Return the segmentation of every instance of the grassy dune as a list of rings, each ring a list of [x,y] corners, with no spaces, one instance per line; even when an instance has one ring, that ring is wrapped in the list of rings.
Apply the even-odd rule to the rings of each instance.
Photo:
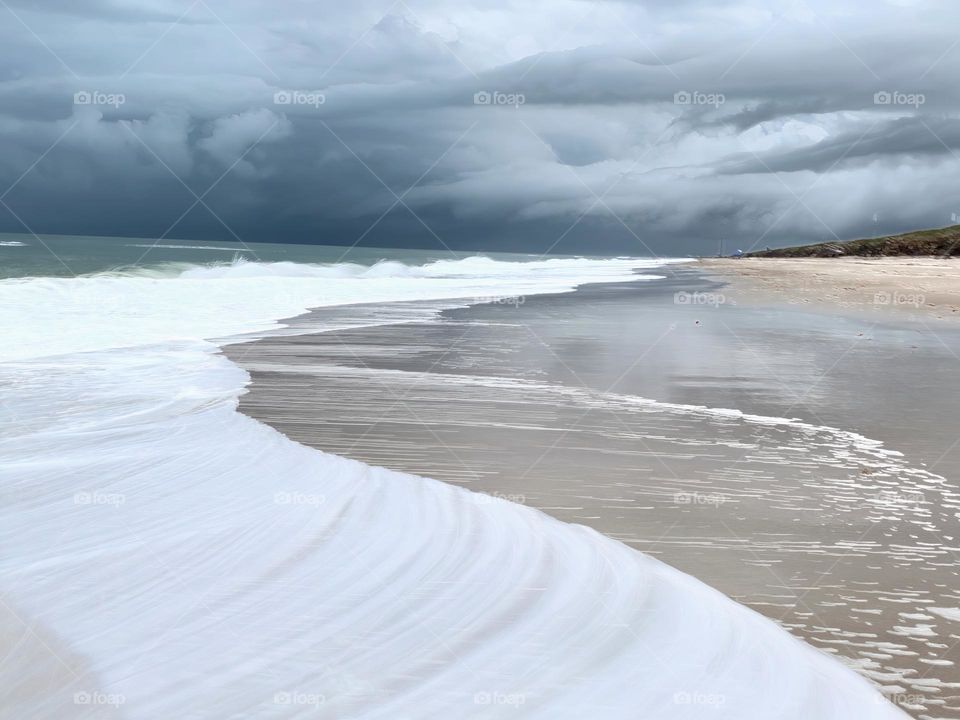
[[[917,231],[898,235],[861,239],[845,242],[825,243],[752,252],[745,255],[752,257],[778,257],[782,258],[801,257],[874,256],[960,256],[960,224],[943,228]]]

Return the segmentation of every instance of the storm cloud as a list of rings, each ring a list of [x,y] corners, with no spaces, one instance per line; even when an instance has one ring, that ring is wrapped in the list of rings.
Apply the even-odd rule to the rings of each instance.
[[[334,2],[235,0],[4,0],[0,10],[0,231],[526,251],[531,252],[670,254],[712,252],[720,239],[741,249],[845,238],[950,224],[960,209],[954,189],[960,176],[959,6],[946,0],[748,0],[728,2],[532,0],[453,3],[434,0]]]

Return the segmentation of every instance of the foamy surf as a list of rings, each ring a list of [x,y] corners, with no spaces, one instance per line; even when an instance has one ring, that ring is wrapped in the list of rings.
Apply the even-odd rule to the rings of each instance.
[[[584,282],[614,282],[637,278],[632,269],[658,263],[631,260],[510,263],[475,258],[416,267],[390,263],[370,267],[243,263],[181,270],[166,276],[113,275],[70,279],[33,278],[0,282],[4,403],[4,503],[3,613],[0,619],[8,713],[16,718],[121,717],[516,718],[903,718],[863,679],[770,622],[682,573],[581,526],[564,524],[530,508],[310,450],[235,411],[248,375],[219,354],[212,339],[272,330],[279,320],[315,306],[411,300],[470,302],[472,298],[567,291]]]

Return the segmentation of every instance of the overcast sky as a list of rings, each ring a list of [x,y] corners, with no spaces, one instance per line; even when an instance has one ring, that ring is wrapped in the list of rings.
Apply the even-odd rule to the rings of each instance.
[[[445,0],[0,0],[0,192],[0,231],[429,247],[675,254],[715,251],[722,238],[728,250],[854,237],[951,224],[960,213],[960,4],[953,0],[594,0]]]

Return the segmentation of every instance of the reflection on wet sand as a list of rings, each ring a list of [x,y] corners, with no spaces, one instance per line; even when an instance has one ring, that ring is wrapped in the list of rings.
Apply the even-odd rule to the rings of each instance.
[[[587,291],[510,308],[481,307],[447,313],[440,322],[415,322],[302,336],[269,338],[229,349],[230,356],[250,371],[254,382],[240,409],[303,443],[370,463],[440,479],[541,509],[565,521],[586,524],[693,575],[768,616],[825,651],[834,653],[875,681],[906,710],[918,717],[960,717],[960,587],[956,572],[960,541],[960,494],[945,476],[866,436],[809,420],[789,420],[768,414],[782,391],[760,369],[725,366],[722,343],[713,343],[708,375],[691,367],[670,342],[652,342],[677,324],[692,325],[692,309],[663,305],[624,286],[595,296]],[[613,357],[623,329],[602,326],[615,313],[651,338],[646,358],[631,350],[628,364]],[[764,318],[728,307],[722,321],[740,343],[763,331]],[[351,308],[351,319],[316,313],[305,321],[322,326],[360,324],[363,314],[401,313],[400,320],[413,319],[410,309]],[[662,403],[645,398],[655,394],[671,356],[677,385]],[[784,350],[802,356],[827,352],[820,337]],[[656,328],[635,308],[645,300],[657,313]],[[630,373],[653,364],[659,369],[636,381]],[[829,406],[829,385],[817,389],[818,403]]]

